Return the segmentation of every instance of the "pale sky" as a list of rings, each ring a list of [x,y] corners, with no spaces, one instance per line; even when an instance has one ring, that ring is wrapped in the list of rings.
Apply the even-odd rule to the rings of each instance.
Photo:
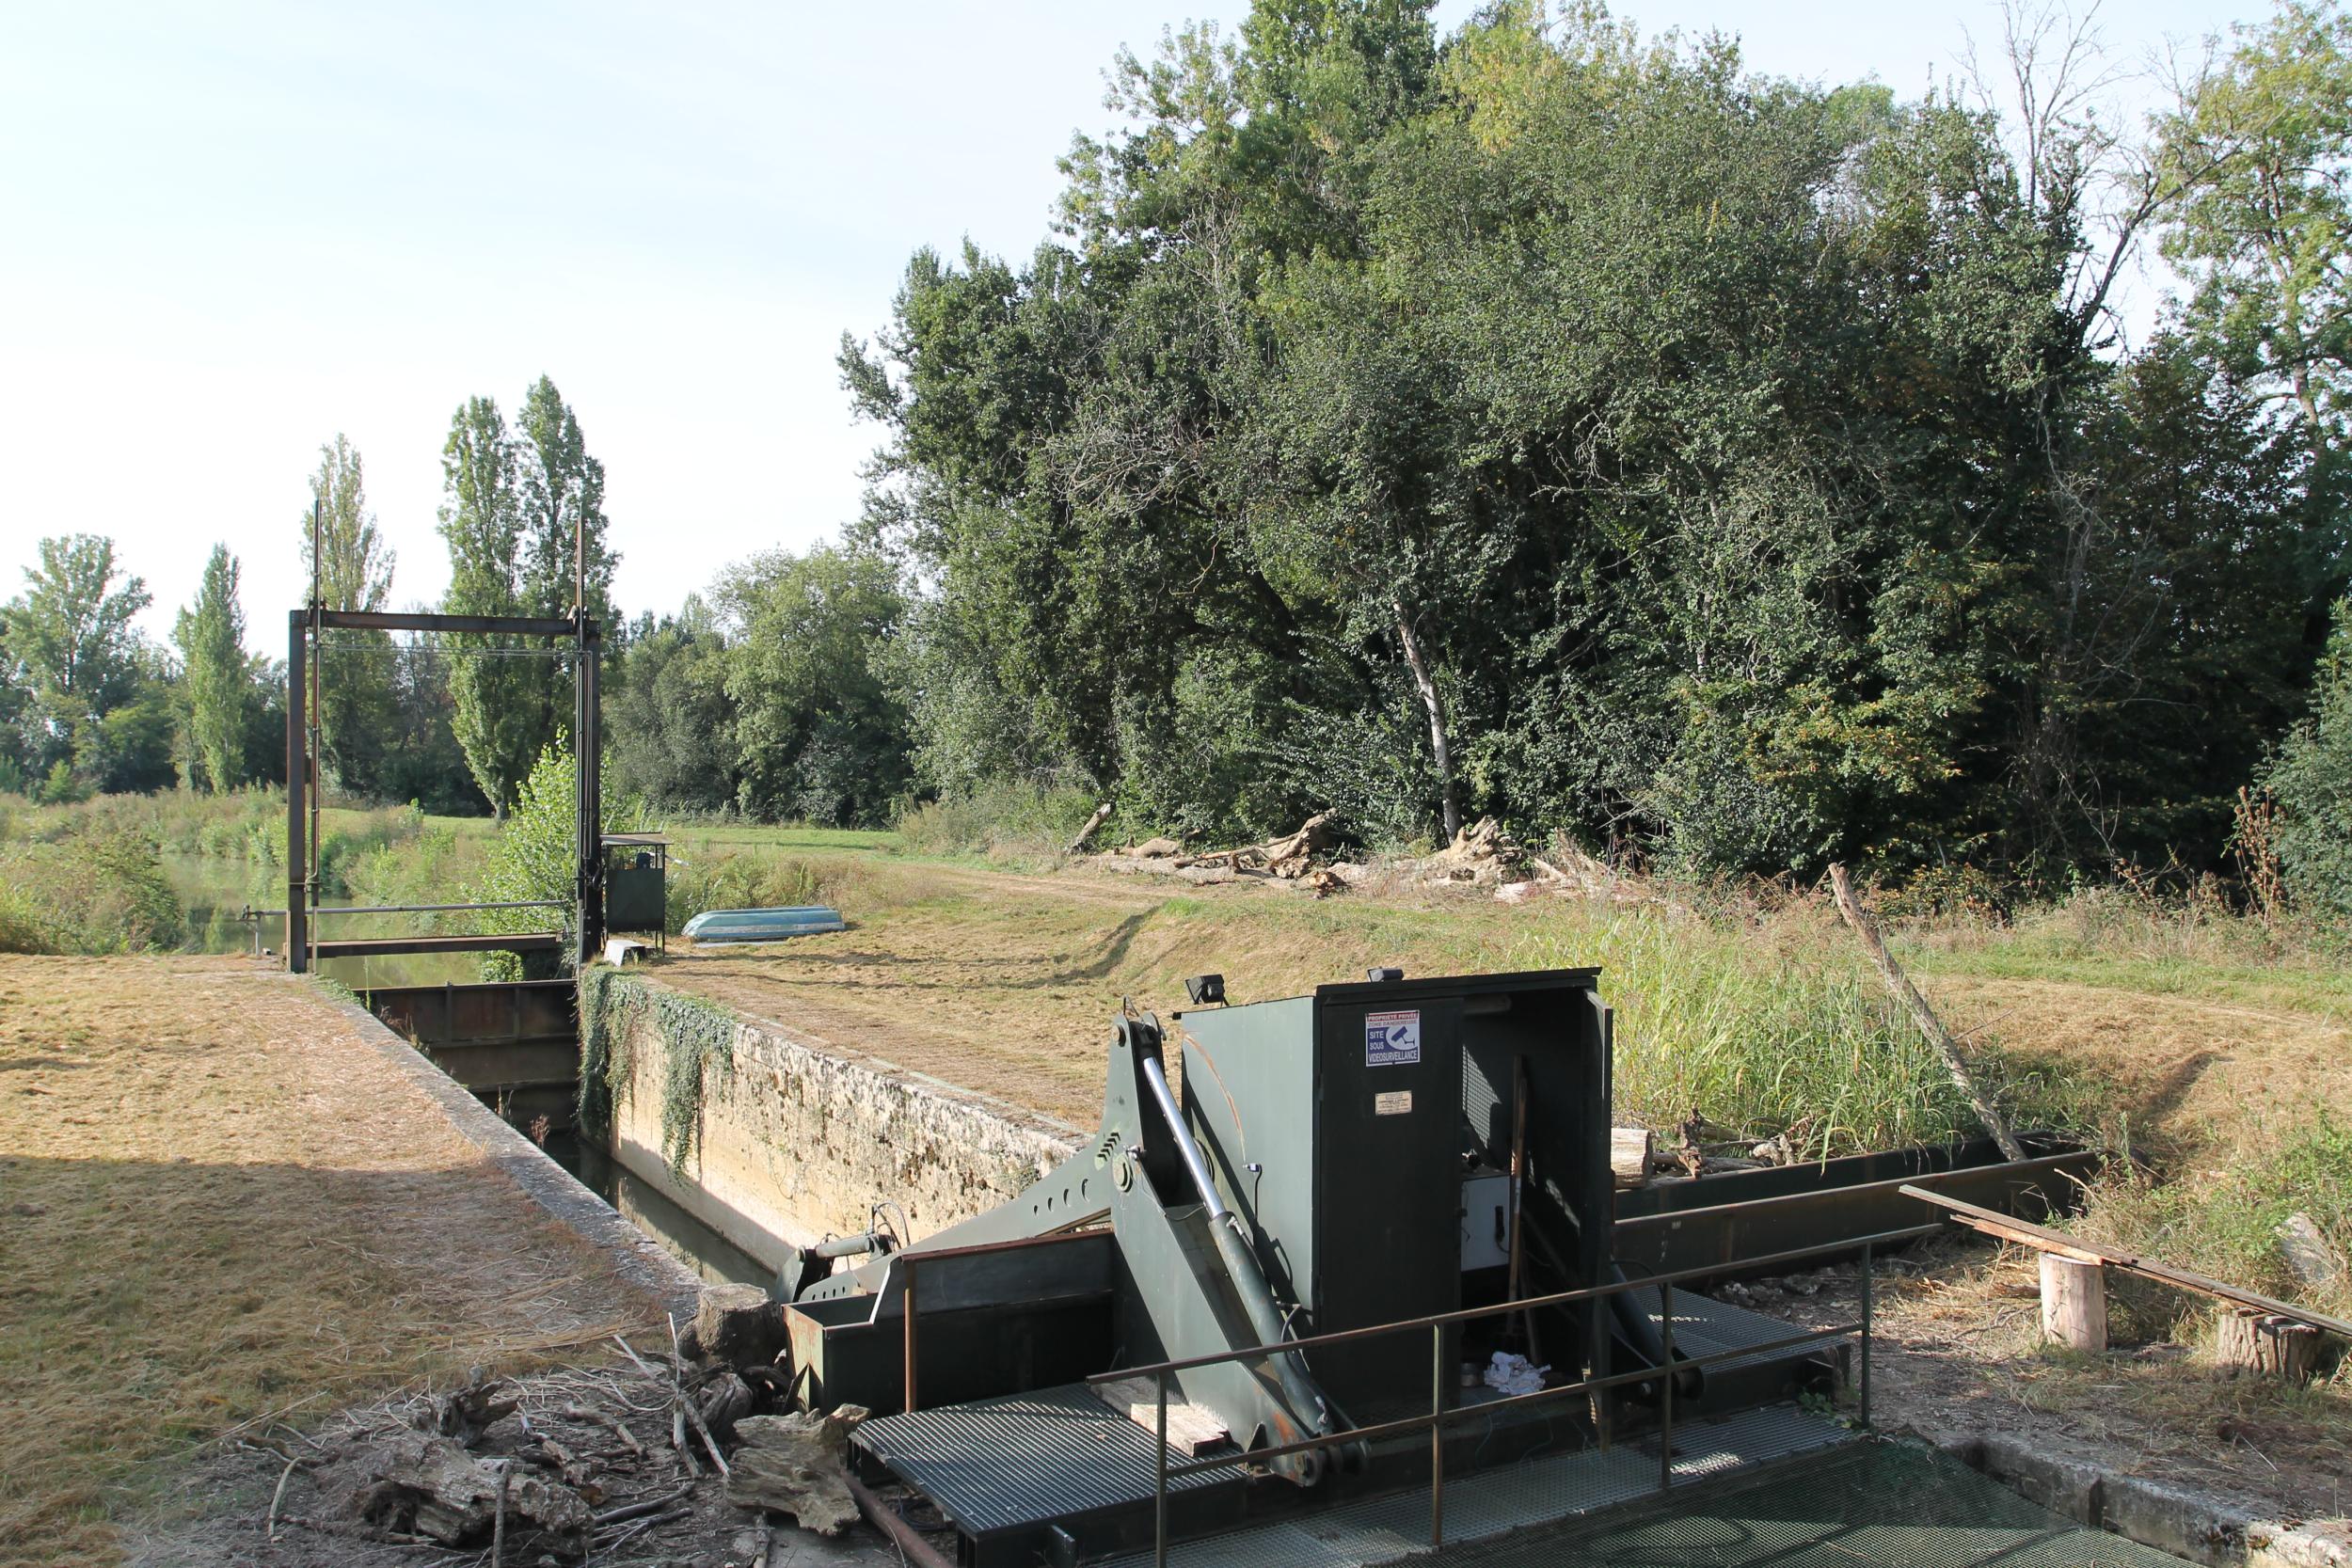
[[[156,596],[143,625],[163,637],[217,541],[242,558],[250,641],[282,653],[284,612],[305,594],[297,551],[318,446],[342,431],[364,454],[372,505],[398,555],[394,602],[433,601],[445,585],[438,451],[458,402],[486,392],[511,413],[540,372],[554,378],[603,462],[623,608],[671,610],[725,562],[764,547],[805,547],[853,515],[875,431],[851,424],[833,363],[839,333],[882,327],[909,253],[923,244],[1025,256],[1043,237],[1072,133],[1108,129],[1100,71],[1121,43],[1147,50],[1166,24],[1200,15],[1237,24],[1248,0],[993,0],[986,5],[659,7],[614,4],[132,5],[79,0],[0,8],[0,598],[14,595],[42,534],[105,532]],[[2001,23],[1993,0],[1640,1],[1618,8],[1645,29],[1737,34],[1755,70],[1822,82],[1879,78],[1908,98],[1953,71],[1970,35],[1995,50]],[[2108,53],[2124,63],[2259,16],[2268,0],[2142,0],[2101,13]],[[1470,13],[1469,0],[1442,0],[1443,26]]]

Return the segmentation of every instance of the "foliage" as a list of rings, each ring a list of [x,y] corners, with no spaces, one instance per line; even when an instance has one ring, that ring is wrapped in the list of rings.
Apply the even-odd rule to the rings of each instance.
[[[314,547],[312,515],[301,519],[302,563],[311,572],[322,605],[336,610],[382,611],[388,605],[396,560],[366,502],[362,456],[340,432],[332,444],[320,448],[320,467],[309,480],[316,510],[317,540]],[[326,765],[343,791],[364,798],[383,796],[391,752],[389,731],[393,703],[390,634],[378,631],[338,629],[313,655],[322,662],[319,673],[321,742]]]
[[[727,693],[728,650],[714,617],[698,596],[691,595],[678,614],[655,623],[649,616],[633,630],[615,667],[606,700],[607,743],[616,786],[660,808],[689,812],[722,812],[736,804],[740,779],[735,705]]]
[[[2342,451],[2352,375],[2352,289],[2343,261],[2352,243],[2352,21],[2334,4],[2282,0],[2267,23],[2237,26],[2235,44],[2224,59],[2211,64],[2162,127],[2162,156],[2185,193],[2166,238],[2165,251],[2194,285],[2185,318],[2204,352],[2261,396],[2282,404],[2301,440],[2324,458]]]
[[[739,802],[749,815],[836,826],[883,823],[908,779],[901,711],[869,657],[869,650],[894,635],[905,606],[895,572],[879,555],[821,546],[800,556],[773,550],[729,569],[720,579],[716,602],[739,631],[727,657],[724,692],[734,705]]]
[[[453,571],[444,608],[455,614],[560,617],[574,610],[574,530],[581,531],[587,614],[610,616],[609,588],[617,560],[605,542],[602,467],[587,452],[577,419],[544,375],[526,392],[519,431],[511,433],[494,399],[469,397],[455,413],[443,455],[445,501],[439,515]],[[564,723],[563,681],[550,681],[540,656],[553,652],[547,641],[462,633],[452,637],[446,671],[453,702],[453,729],[473,776],[497,815],[503,815],[529,769]]]
[[[582,1059],[579,1110],[581,1125],[593,1133],[610,1132],[614,1104],[631,1092],[637,1053],[650,1045],[660,1052],[660,1120],[662,1155],[674,1173],[684,1174],[699,1138],[703,1101],[713,1072],[723,1077],[732,1065],[736,1020],[723,1006],[597,965],[581,975]]]
[[[141,578],[120,580],[113,541],[92,534],[41,539],[37,566],[25,569],[26,590],[7,607],[3,631],[11,684],[25,693],[18,713],[24,765],[28,772],[49,774],[64,762],[80,781],[97,784],[107,770],[110,755],[120,756],[141,736],[119,735],[111,747],[102,729],[109,714],[141,697],[157,673],[132,622],[151,599]]]
[[[2292,732],[2264,770],[2263,783],[2277,804],[2276,849],[2290,892],[2312,908],[2339,922],[2352,922],[2352,596],[2337,605],[2333,631],[2314,682],[2309,717]]]
[[[1011,781],[950,793],[906,809],[897,823],[900,845],[911,853],[936,856],[979,855],[994,862],[1054,862],[1096,809],[1098,798],[1082,789],[1040,787]],[[1118,833],[1117,818],[1103,831],[1106,838]]]
[[[967,800],[996,781],[1060,777],[1096,785],[1131,818],[1227,838],[1280,830],[1332,803],[1365,840],[1406,842],[1477,812],[1704,868],[1811,874],[1841,855],[1904,870],[1968,855],[2015,873],[2220,851],[2247,757],[2287,722],[2309,656],[2307,615],[2328,581],[2310,453],[2273,439],[2253,388],[2193,329],[2123,360],[2106,353],[2089,225],[2107,144],[2090,120],[2051,116],[2013,156],[1994,118],[1951,100],[1755,78],[1724,41],[1647,43],[1597,12],[1499,4],[1439,41],[1419,4],[1263,0],[1234,41],[1198,26],[1112,72],[1127,128],[1068,157],[1062,238],[1018,265],[977,252],[915,254],[887,328],[840,357],[854,405],[888,436],[862,537],[899,553],[928,591],[882,663],[907,710],[917,782]]]
[[[245,618],[238,594],[238,564],[224,545],[216,545],[209,558],[195,604],[181,613],[174,634],[181,652],[192,782],[212,792],[233,790],[245,780],[250,670],[243,645]]]
[[[156,840],[135,828],[96,821],[53,841],[21,840],[0,845],[0,952],[82,954],[138,953],[174,948],[183,937],[179,902],[161,869]]]
[[[558,927],[570,936],[576,929],[579,865],[576,768],[574,757],[561,734],[542,752],[518,790],[516,804],[500,827],[479,877],[469,891],[468,899],[480,903],[550,902],[562,908],[470,911],[465,918],[478,929],[520,934]],[[639,828],[640,807],[613,790],[609,762],[601,778],[602,832]],[[482,961],[485,979],[520,979],[525,966],[512,954],[491,954]]]

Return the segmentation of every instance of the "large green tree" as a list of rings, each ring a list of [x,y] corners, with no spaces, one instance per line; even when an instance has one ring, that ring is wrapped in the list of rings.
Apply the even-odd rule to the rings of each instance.
[[[845,826],[882,823],[907,781],[903,717],[873,658],[873,651],[894,634],[906,604],[890,563],[870,553],[820,546],[801,556],[772,551],[729,569],[717,585],[717,607],[739,630],[727,654],[725,694],[734,704],[739,802],[749,815]]]
[[[2216,832],[2250,737],[2283,721],[2297,675],[2296,486],[2241,392],[2172,341],[2123,365],[2103,344],[2105,285],[2164,182],[2095,245],[2090,217],[2109,140],[2094,120],[2042,103],[2020,162],[1993,114],[1950,100],[1756,79],[1726,43],[1647,43],[1599,14],[1498,4],[1440,42],[1422,6],[1370,0],[1263,0],[1233,43],[1200,26],[1113,72],[1128,129],[1073,149],[1059,243],[1017,266],[975,252],[914,257],[888,329],[840,361],[855,406],[889,432],[863,536],[901,553],[928,590],[886,659],[909,709],[918,776],[933,788],[1052,771],[1102,784],[1136,816],[1220,834],[1271,829],[1332,804],[1366,837],[1412,838],[1480,811],[1722,867],[1805,872],[1840,854],[1900,864],[1983,856],[2023,870],[2168,853],[2172,833]],[[2195,693],[2228,689],[2231,723],[2201,723]]]
[[[517,420],[517,467],[524,546],[522,598],[534,614],[561,615],[580,602],[588,614],[612,623],[611,589],[618,560],[607,542],[608,522],[603,511],[604,468],[587,450],[578,419],[549,378],[543,375],[527,390]]]
[[[180,612],[173,636],[181,654],[191,780],[198,787],[216,792],[233,789],[245,781],[251,670],[244,645],[245,623],[238,589],[239,565],[225,545],[216,545],[208,561],[194,603]]]
[[[141,578],[121,577],[111,538],[80,534],[40,540],[38,565],[25,569],[25,590],[8,606],[5,623],[6,652],[27,696],[20,717],[28,770],[39,777],[66,767],[97,784],[106,771],[105,720],[142,695],[156,673],[142,657],[142,642],[132,622],[152,600]]]

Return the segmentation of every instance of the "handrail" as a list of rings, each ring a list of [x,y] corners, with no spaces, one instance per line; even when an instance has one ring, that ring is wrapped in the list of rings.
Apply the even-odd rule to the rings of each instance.
[[[1090,1384],[1103,1384],[1163,1373],[1172,1373],[1230,1361],[1261,1357],[1366,1339],[1435,1324],[1447,1324],[1590,1300],[1645,1287],[1678,1284],[1693,1278],[1720,1275],[1735,1267],[1742,1273],[1763,1272],[1778,1264],[1827,1253],[1896,1244],[1945,1231],[1942,1224],[1931,1224],[1846,1239],[1739,1260],[1736,1265],[1716,1263],[1474,1307],[1288,1339],[1274,1344],[1245,1347],[1095,1374],[1085,1380]]]
[[[1673,1287],[1683,1280],[1725,1273],[1724,1264],[1705,1266],[1443,1313],[1095,1374],[1085,1381],[1091,1386],[1150,1375],[1155,1385],[1153,1568],[1167,1567],[1168,1482],[1191,1476],[1331,1447],[1430,1432],[1430,1535],[1432,1548],[1443,1546],[1444,1430],[1449,1422],[1653,1380],[1660,1382],[1660,1492],[1672,1487],[1675,1373],[1679,1368],[1702,1368],[1854,1335],[1859,1335],[1859,1425],[1870,1426],[1875,1252],[1880,1246],[1940,1233],[1944,1226],[1932,1223],[1742,1259],[1738,1267],[1752,1270],[1857,1247],[1861,1249],[1861,1316],[1854,1322],[1694,1356],[1677,1357],[1674,1345]],[[1303,1350],[1402,1333],[1426,1327],[1432,1340],[1432,1403],[1431,1414],[1317,1435],[1287,1444],[1170,1466],[1167,1438],[1169,1379],[1177,1371],[1254,1357],[1293,1354]],[[1601,1298],[1645,1287],[1659,1291],[1663,1366],[1601,1376],[1470,1405],[1446,1406],[1446,1329],[1457,1323]],[[906,1307],[909,1320],[907,1376],[912,1396],[913,1293],[910,1288]],[[1605,1416],[1598,1433],[1604,1449],[1610,1440]]]

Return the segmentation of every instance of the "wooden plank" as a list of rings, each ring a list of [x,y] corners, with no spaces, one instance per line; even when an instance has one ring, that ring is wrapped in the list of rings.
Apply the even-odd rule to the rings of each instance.
[[[1948,1211],[1957,1222],[1993,1236],[2088,1263],[2100,1263],[2163,1283],[2280,1316],[2352,1339],[2352,1323],[2117,1248],[2007,1216],[1913,1184],[1900,1186],[1901,1194]]]
[[[1233,1446],[1231,1435],[1215,1411],[1200,1405],[1178,1402],[1172,1396],[1168,1410],[1168,1446],[1172,1452],[1195,1459]],[[1124,1415],[1147,1432],[1156,1432],[1157,1414],[1155,1380],[1147,1376],[1108,1382],[1094,1386],[1093,1391],[1110,1409]]]
[[[513,934],[470,934],[331,940],[313,942],[310,949],[317,958],[394,955],[421,955],[495,951],[523,952],[561,950],[564,936],[559,931]]]

